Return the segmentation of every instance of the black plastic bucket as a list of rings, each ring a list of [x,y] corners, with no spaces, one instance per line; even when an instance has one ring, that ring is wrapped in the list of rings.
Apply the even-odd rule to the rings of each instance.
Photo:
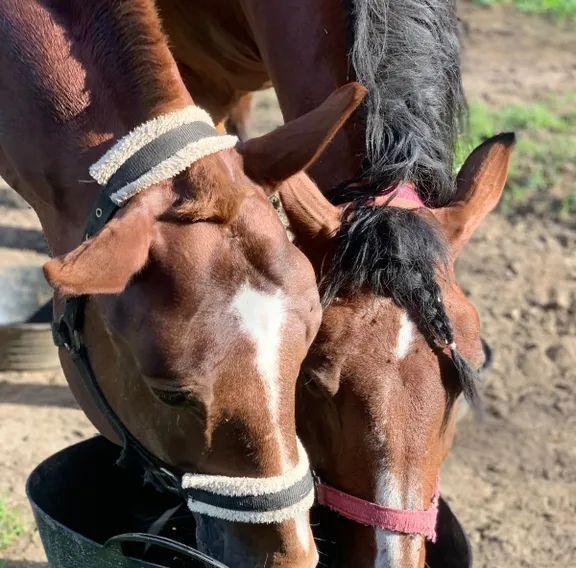
[[[164,568],[206,566],[202,562],[185,558],[187,544],[194,546],[194,523],[183,502],[178,497],[162,494],[145,485],[140,477],[115,465],[119,452],[118,447],[99,436],[60,451],[37,466],[28,479],[26,489],[50,566],[54,568]],[[140,532],[148,532],[152,523],[168,511],[181,507],[165,525],[153,546],[142,545]],[[177,547],[182,547],[184,555],[178,553]]]
[[[141,477],[114,465],[120,453],[118,447],[99,436],[65,449],[50,457],[39,465],[28,478],[26,489],[50,566],[54,568],[189,568],[210,565],[187,557],[175,550],[175,546],[194,545],[194,523],[185,506],[178,497],[158,493],[152,487],[144,486]],[[472,564],[472,552],[464,530],[446,502],[441,499],[437,526],[438,538],[437,543],[427,543],[427,564],[432,568],[470,568]],[[162,528],[154,547],[143,546],[139,541],[139,532],[148,532],[152,523],[168,511],[179,509]],[[328,540],[320,540],[325,546],[323,561],[324,566],[332,566],[338,555]],[[321,507],[312,511],[317,531],[319,522],[329,522],[332,511]]]

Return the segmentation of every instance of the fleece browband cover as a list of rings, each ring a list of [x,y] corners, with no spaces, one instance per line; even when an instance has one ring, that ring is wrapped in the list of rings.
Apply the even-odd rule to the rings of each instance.
[[[314,485],[306,453],[298,441],[299,463],[284,475],[264,478],[233,477],[196,474],[185,474],[181,483],[190,511],[234,522],[268,524],[286,521],[310,509],[314,501]]]
[[[113,202],[119,206],[123,205],[132,197],[152,185],[169,179],[182,172],[193,163],[208,155],[227,149],[235,147],[238,141],[237,136],[219,135],[210,117],[205,111],[195,106],[190,106],[178,111],[160,116],[142,124],[114,144],[89,170],[90,175],[101,185],[107,186],[107,192]]]

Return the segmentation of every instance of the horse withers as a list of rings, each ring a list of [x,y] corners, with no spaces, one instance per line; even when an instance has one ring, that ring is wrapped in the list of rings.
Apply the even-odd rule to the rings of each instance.
[[[218,136],[208,115],[195,106],[167,46],[153,3],[144,0],[49,3],[37,0],[7,1],[0,7],[0,28],[4,40],[0,49],[0,168],[3,178],[35,208],[54,257],[44,270],[56,293],[56,316],[61,314],[64,304],[82,306],[79,320],[60,330],[62,367],[77,400],[97,428],[111,440],[128,439],[146,464],[162,463],[174,471],[198,524],[199,544],[206,552],[233,566],[313,566],[318,560],[307,517],[313,494],[305,479],[309,465],[295,433],[295,378],[318,327],[321,313],[313,269],[302,253],[290,243],[276,215],[230,138]],[[312,163],[363,95],[360,86],[342,90],[317,112],[260,140],[261,145],[278,150],[268,166],[267,188],[280,183]],[[274,503],[274,495],[292,487],[301,491],[290,503]],[[260,175],[265,169],[265,155],[257,162]],[[94,393],[101,393],[100,404],[94,401]]]

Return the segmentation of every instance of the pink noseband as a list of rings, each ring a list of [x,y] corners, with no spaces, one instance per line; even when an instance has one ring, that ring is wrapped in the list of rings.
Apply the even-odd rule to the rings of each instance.
[[[436,542],[436,524],[438,512],[439,483],[437,482],[435,491],[431,506],[426,511],[412,510],[401,510],[388,508],[350,495],[321,482],[317,482],[317,498],[319,503],[326,506],[346,518],[361,524],[397,533],[421,535],[432,542]]]
[[[380,194],[376,195],[371,201],[372,206],[378,207],[387,205],[394,199],[404,199],[402,200],[413,202],[417,208],[423,208],[426,206],[416,191],[416,185],[412,182],[399,182],[383,189]]]

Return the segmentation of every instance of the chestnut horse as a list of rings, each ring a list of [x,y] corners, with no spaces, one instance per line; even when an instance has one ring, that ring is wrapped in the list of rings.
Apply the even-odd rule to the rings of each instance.
[[[509,134],[495,139],[471,154],[455,184],[453,172],[454,141],[464,105],[461,81],[455,2],[438,0],[330,0],[206,1],[158,0],[158,4],[185,82],[200,86],[200,69],[210,69],[210,85],[223,95],[210,110],[219,120],[236,114],[247,93],[273,82],[285,120],[303,115],[352,76],[369,88],[366,105],[345,127],[310,171],[329,201],[300,175],[277,187],[301,247],[314,264],[326,303],[320,331],[304,364],[299,391],[298,427],[320,476],[320,498],[339,513],[327,532],[336,543],[335,564],[362,566],[425,566],[424,537],[434,539],[439,467],[453,440],[455,401],[462,392],[477,406],[476,371],[483,361],[477,313],[455,282],[453,265],[458,252],[485,215],[496,205],[504,185],[513,142]],[[246,145],[241,151],[245,158],[266,150],[261,144]],[[251,174],[265,185],[266,172]]]
[[[297,440],[295,423],[295,387],[300,365],[319,326],[321,313],[314,271],[305,256],[290,243],[278,218],[252,174],[266,178],[266,188],[274,187],[311,164],[363,97],[363,89],[354,85],[340,90],[317,110],[253,143],[267,152],[243,159],[234,148],[235,140],[217,135],[207,114],[194,105],[201,100],[208,107],[210,92],[187,87],[168,48],[153,3],[146,0],[98,0],[90,1],[6,0],[0,6],[0,28],[3,40],[0,50],[0,174],[32,205],[40,220],[54,258],[45,267],[46,276],[55,289],[56,316],[77,297],[85,298],[84,328],[72,328],[72,339],[62,341],[61,358],[66,377],[80,405],[100,432],[117,442],[119,431],[138,443],[139,453],[184,473],[182,489],[199,488],[219,499],[257,495],[307,478],[307,459]],[[313,494],[308,488],[291,507],[269,511],[232,511],[191,499],[189,504],[197,520],[202,548],[232,566],[314,566],[317,556],[307,517]],[[194,139],[190,145],[168,154],[164,162],[150,157],[149,149],[167,151],[157,144],[182,126]],[[74,362],[80,361],[95,379],[111,412],[102,415]],[[134,165],[135,158],[153,163],[113,193],[106,192]],[[102,227],[103,209],[92,204],[104,196],[111,219]],[[99,231],[85,230],[89,212]],[[115,416],[122,427],[112,429],[109,416]]]

